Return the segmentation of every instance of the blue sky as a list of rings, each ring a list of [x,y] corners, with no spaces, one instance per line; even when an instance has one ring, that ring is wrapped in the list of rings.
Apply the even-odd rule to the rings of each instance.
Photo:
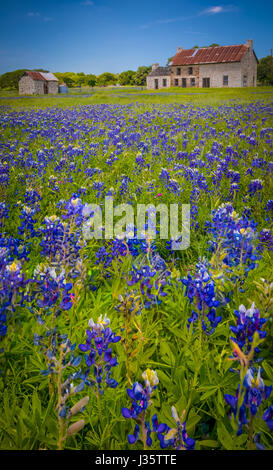
[[[195,45],[205,46],[215,42],[224,45],[244,43],[248,39],[253,39],[255,52],[259,58],[269,55],[273,44],[273,0],[262,1],[242,0],[236,3],[226,2],[214,2],[199,0],[182,1],[172,0],[116,0],[8,0],[0,3],[0,74],[20,68],[44,68],[54,72],[70,71],[99,74],[107,71],[117,73],[130,69],[135,70],[141,65],[150,65],[155,62],[165,65],[168,58],[174,55],[178,46],[189,48]]]

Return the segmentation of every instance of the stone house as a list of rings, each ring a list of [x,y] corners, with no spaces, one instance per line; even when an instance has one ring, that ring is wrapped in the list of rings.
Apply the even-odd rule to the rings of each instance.
[[[190,49],[185,50],[180,47],[170,63],[170,67],[159,67],[158,64],[153,64],[151,73],[147,77],[147,89],[161,89],[169,86],[190,87],[243,87],[256,86],[257,68],[258,59],[253,49],[253,40],[247,40],[245,44],[229,46],[221,46]]]
[[[48,94],[58,94],[58,80],[52,73],[48,73],[33,71],[26,71],[22,76],[19,81],[19,95],[30,95],[37,94],[41,95]]]

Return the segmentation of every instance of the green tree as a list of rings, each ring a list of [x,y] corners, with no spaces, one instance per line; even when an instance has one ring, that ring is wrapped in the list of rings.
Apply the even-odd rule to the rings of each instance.
[[[93,74],[89,74],[85,77],[87,77],[87,85],[88,85],[93,88],[96,84],[97,80],[97,77]]]
[[[136,72],[131,70],[127,70],[129,71],[125,71],[120,74],[119,77],[118,81],[120,85],[124,86],[129,85],[134,85]]]
[[[105,86],[114,85],[117,83],[117,79],[115,75],[114,74],[109,72],[105,72],[97,77],[97,84],[100,86]]]
[[[273,85],[273,58],[272,56],[268,56],[259,60],[259,62],[257,68],[257,76],[258,82],[264,85]]]
[[[151,66],[139,66],[137,70],[135,76],[135,85],[139,86],[143,86],[146,85],[146,79],[147,75],[151,72],[152,68]]]

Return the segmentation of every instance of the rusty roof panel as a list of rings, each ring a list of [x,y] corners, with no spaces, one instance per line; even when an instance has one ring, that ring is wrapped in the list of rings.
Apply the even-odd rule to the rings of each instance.
[[[177,53],[173,58],[171,65],[179,66],[180,65],[192,65],[197,64],[216,63],[220,63],[239,62],[242,58],[246,51],[248,47],[243,44],[242,45],[226,46],[212,47],[196,49],[191,49],[183,50]]]
[[[46,81],[46,79],[42,76],[40,72],[32,71],[26,71],[25,73],[30,76],[33,80],[44,81]]]

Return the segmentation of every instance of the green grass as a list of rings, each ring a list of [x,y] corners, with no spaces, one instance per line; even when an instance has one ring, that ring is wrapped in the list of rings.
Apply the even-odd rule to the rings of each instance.
[[[209,105],[216,106],[232,102],[236,102],[240,103],[260,100],[269,101],[273,100],[273,87],[264,87],[213,89],[193,88],[183,89],[176,87],[160,90],[152,90],[142,89],[143,87],[120,87],[99,88],[95,87],[93,90],[90,88],[82,88],[81,91],[74,89],[70,89],[68,95],[62,95],[22,97],[14,91],[0,91],[0,106],[8,105],[14,108],[25,106],[42,108],[54,106],[60,106],[65,107],[69,106],[86,105],[105,103],[106,104],[122,104],[137,103],[158,104],[181,103],[198,105],[203,106]],[[87,94],[91,94],[91,96],[83,96]]]

